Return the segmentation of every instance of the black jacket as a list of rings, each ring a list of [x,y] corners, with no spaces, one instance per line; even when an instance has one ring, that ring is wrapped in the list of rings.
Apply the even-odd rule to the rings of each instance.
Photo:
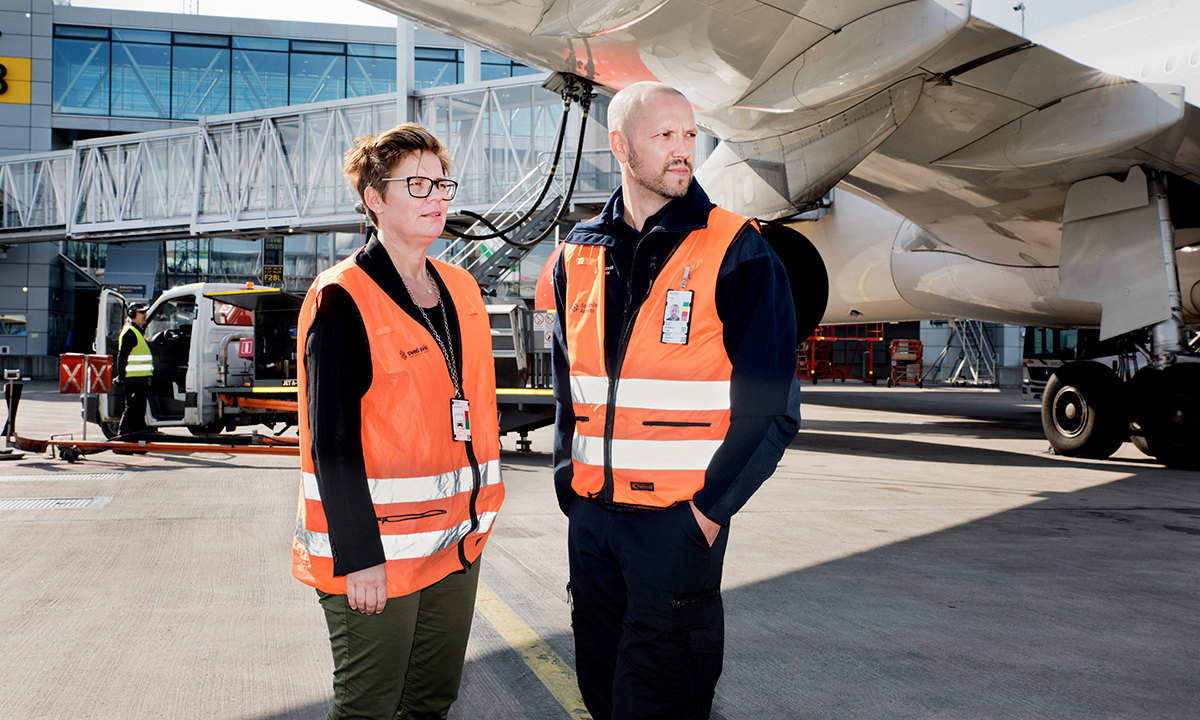
[[[717,310],[724,327],[724,342],[731,364],[731,427],[706,472],[704,488],[693,498],[698,510],[724,526],[773,471],[799,427],[799,384],[796,378],[796,320],[786,270],[756,229],[748,225],[731,245],[720,267],[716,290]],[[690,231],[704,227],[713,204],[698,183],[693,181],[686,195],[667,204],[659,213],[646,220],[641,234],[624,222],[622,193],[619,187],[596,219],[575,226],[565,242],[603,245],[606,250],[605,347],[606,365],[615,374],[621,354],[618,342],[649,292],[658,270]],[[560,506],[565,513],[573,498],[571,453],[575,414],[571,400],[565,331],[563,327],[565,278],[561,255],[553,273],[558,319],[554,329],[553,359],[555,408],[554,475]]]

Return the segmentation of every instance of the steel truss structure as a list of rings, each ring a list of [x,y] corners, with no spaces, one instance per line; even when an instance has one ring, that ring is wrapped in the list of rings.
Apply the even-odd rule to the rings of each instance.
[[[70,151],[25,155],[0,161],[0,240],[14,230],[20,234],[22,239],[48,239],[61,236],[71,189],[70,178],[72,155]]]
[[[0,242],[65,238],[98,242],[143,239],[161,240],[203,236],[244,236],[357,231],[362,217],[353,209],[357,198],[342,176],[342,157],[356,139],[396,125],[397,97],[391,94],[200,119],[196,126],[80,141],[70,150],[0,159]],[[463,88],[420,91],[413,98],[417,117],[448,143],[455,163],[450,173],[463,183],[455,206],[484,212],[514,188],[552,153],[563,103],[558,95],[541,89],[542,76],[526,76]],[[575,196],[579,202],[603,201],[619,181],[614,162],[603,152],[587,152]],[[588,132],[588,150],[607,149],[607,130],[598,122]],[[568,174],[574,155],[564,152],[559,179]],[[568,148],[576,143],[568,132]]]

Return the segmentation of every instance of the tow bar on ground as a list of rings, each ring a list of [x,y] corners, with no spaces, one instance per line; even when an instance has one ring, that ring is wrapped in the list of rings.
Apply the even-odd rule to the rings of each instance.
[[[23,437],[16,433],[16,417],[22,389],[18,372],[5,370],[5,397],[8,408],[8,417],[3,432],[8,448],[43,454],[56,452],[61,459],[73,464],[85,455],[109,450],[129,454],[142,454],[150,452],[171,453],[212,453],[293,456],[299,456],[299,442],[297,438],[279,438],[253,432],[249,434],[216,434],[191,437],[167,434],[155,431],[144,431],[104,441],[87,441],[85,395],[81,394],[81,411],[85,423],[78,440],[73,433],[56,435],[44,440]],[[89,364],[84,364],[83,388],[98,390],[99,380],[92,380]],[[75,385],[68,385],[71,393]]]

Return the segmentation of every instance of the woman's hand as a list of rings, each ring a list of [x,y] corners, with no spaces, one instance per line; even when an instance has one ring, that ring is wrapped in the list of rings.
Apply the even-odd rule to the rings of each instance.
[[[348,602],[351,608],[367,615],[379,614],[383,612],[387,599],[387,575],[385,565],[382,563],[365,569],[347,574],[346,578]]]

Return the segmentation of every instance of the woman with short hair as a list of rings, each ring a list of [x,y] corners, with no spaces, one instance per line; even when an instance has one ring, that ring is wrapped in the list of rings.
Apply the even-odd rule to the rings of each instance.
[[[306,296],[298,326],[301,457],[303,474],[296,536],[293,543],[293,574],[316,589],[326,617],[334,660],[334,700],[327,718],[445,718],[458,692],[473,610],[481,553],[504,495],[499,466],[499,439],[490,327],[478,284],[467,271],[426,257],[427,247],[441,235],[458,184],[446,177],[450,162],[444,145],[423,127],[410,122],[378,135],[363,138],[346,154],[344,171],[378,233],[353,256],[317,276]]]

